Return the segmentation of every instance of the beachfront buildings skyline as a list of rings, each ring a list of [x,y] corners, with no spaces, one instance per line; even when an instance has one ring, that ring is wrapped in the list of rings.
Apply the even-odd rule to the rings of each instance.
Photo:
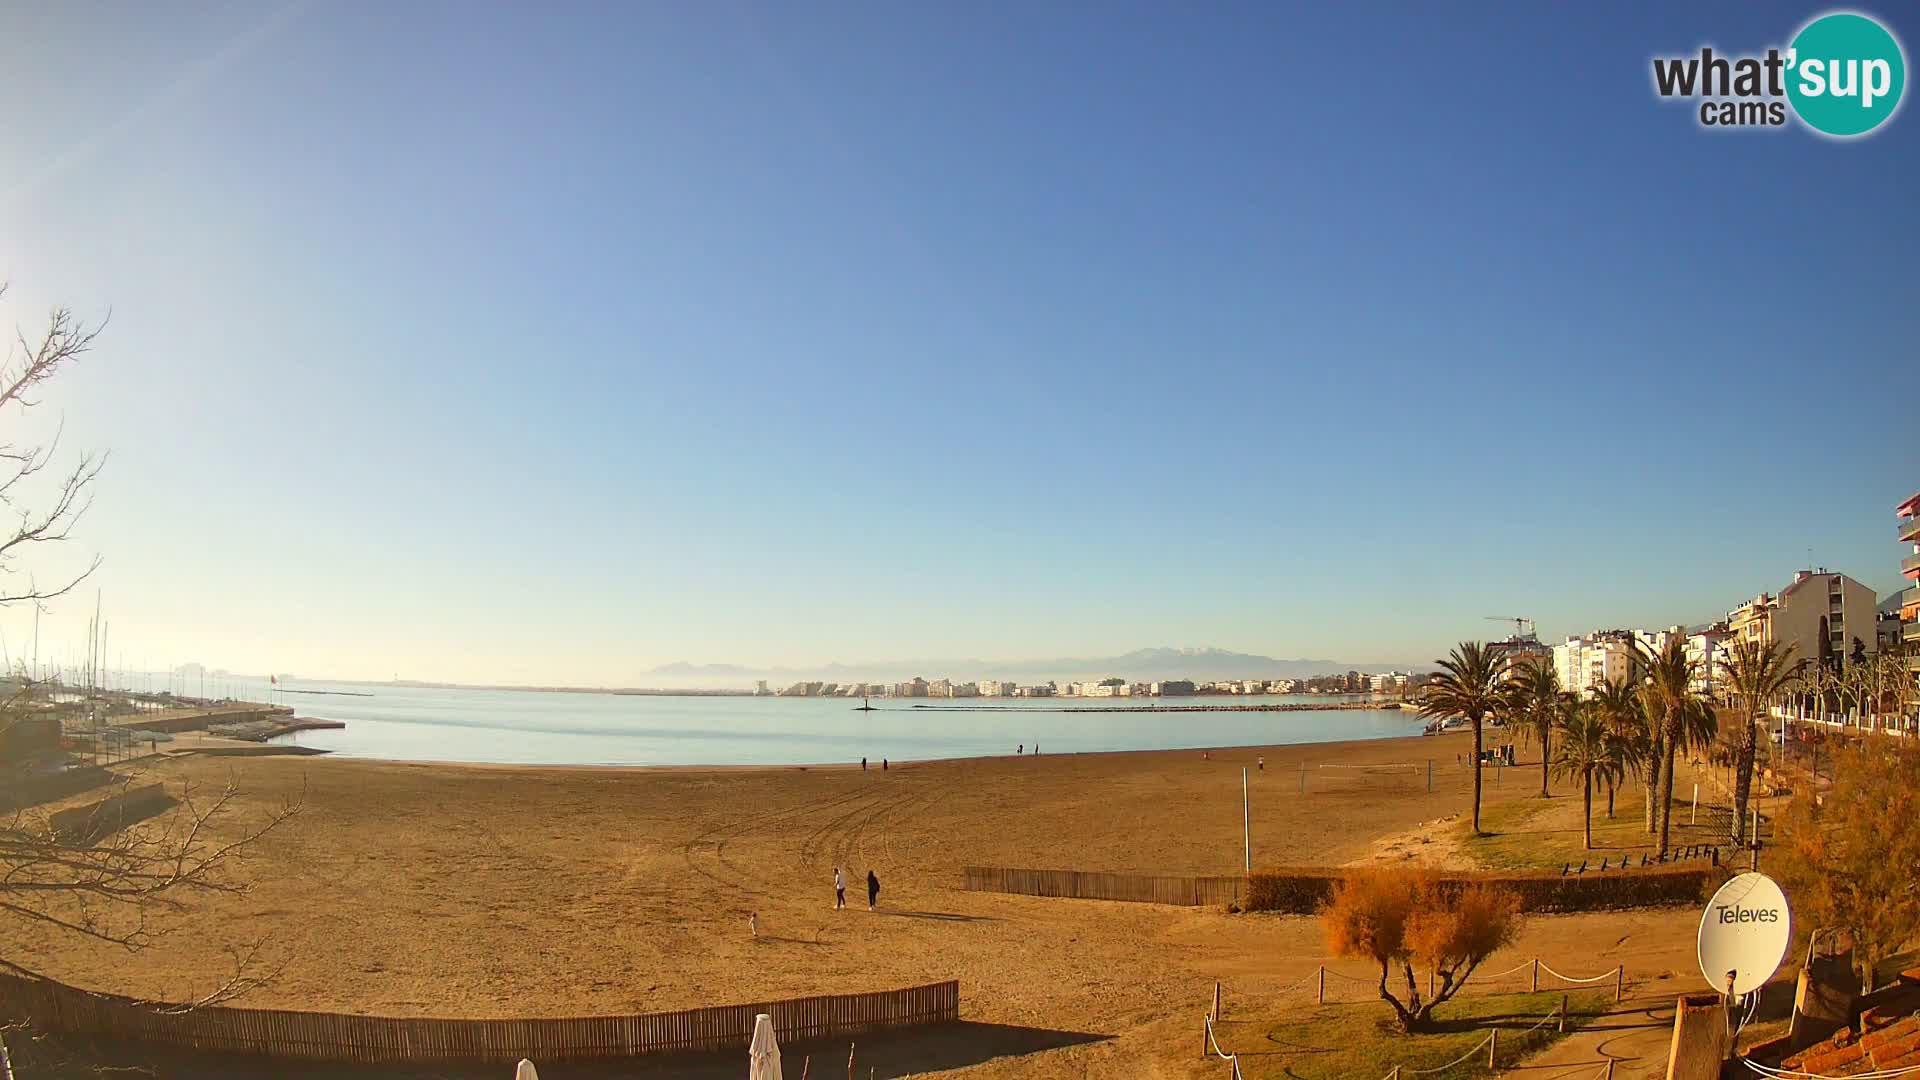
[[[897,683],[798,681],[778,691],[770,690],[763,679],[755,692],[761,696],[806,697],[959,699],[990,698],[1117,698],[1207,695],[1248,696],[1287,694],[1405,696],[1427,678],[1422,672],[1394,671],[1367,673],[1351,671],[1309,678],[1132,681],[1118,676],[1086,681],[1049,681],[1041,685],[999,680],[958,681],[946,678],[930,680],[920,677]]]

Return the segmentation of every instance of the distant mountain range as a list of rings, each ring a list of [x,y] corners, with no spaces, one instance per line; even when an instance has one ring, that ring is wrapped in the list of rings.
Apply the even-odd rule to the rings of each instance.
[[[1428,670],[1432,665],[1385,662],[1355,662],[1326,659],[1283,659],[1216,648],[1141,648],[1118,656],[989,661],[973,658],[927,658],[854,664],[834,662],[816,667],[755,668],[737,664],[668,663],[647,673],[664,683],[681,686],[743,686],[762,679],[776,685],[805,680],[845,682],[893,682],[919,677],[962,680],[1001,679],[1035,682],[1117,676],[1140,681],[1183,678],[1199,680],[1299,678],[1347,671]]]

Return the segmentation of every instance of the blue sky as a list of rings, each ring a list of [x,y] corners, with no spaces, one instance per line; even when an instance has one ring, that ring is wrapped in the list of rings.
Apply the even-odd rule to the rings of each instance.
[[[1650,89],[1650,56],[1781,44],[1820,7],[1761,5],[1494,8],[1123,5],[719,4],[483,10],[466,5],[45,5],[0,11],[0,261],[6,318],[31,330],[54,301],[113,320],[97,351],[9,434],[65,423],[65,446],[113,451],[79,542],[99,553],[111,645],[129,667],[186,661],[334,676],[628,683],[667,660],[795,665],[892,657],[1096,655],[1156,644],[1215,645],[1276,655],[1412,662],[1500,628],[1483,615],[1532,615],[1544,634],[1711,618],[1814,560],[1889,592],[1898,582],[1891,507],[1920,486],[1916,124],[1910,108],[1874,137],[1841,145],[1798,130],[1713,134]],[[81,642],[88,601],[66,600],[42,624],[43,660]],[[0,615],[16,653],[32,616]],[[1879,10],[1910,44],[1920,25]]]

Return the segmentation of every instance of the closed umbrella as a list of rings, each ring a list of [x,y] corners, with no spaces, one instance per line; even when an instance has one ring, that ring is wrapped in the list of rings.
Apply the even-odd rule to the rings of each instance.
[[[749,1080],[783,1080],[780,1055],[771,1018],[769,1014],[757,1014],[749,1052],[750,1064]]]

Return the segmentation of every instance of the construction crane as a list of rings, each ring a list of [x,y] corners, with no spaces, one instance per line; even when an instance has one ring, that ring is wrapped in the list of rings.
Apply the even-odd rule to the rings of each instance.
[[[1506,616],[1487,616],[1486,620],[1512,623],[1514,628],[1514,637],[1521,639],[1531,639],[1534,635],[1534,622],[1531,618]]]

